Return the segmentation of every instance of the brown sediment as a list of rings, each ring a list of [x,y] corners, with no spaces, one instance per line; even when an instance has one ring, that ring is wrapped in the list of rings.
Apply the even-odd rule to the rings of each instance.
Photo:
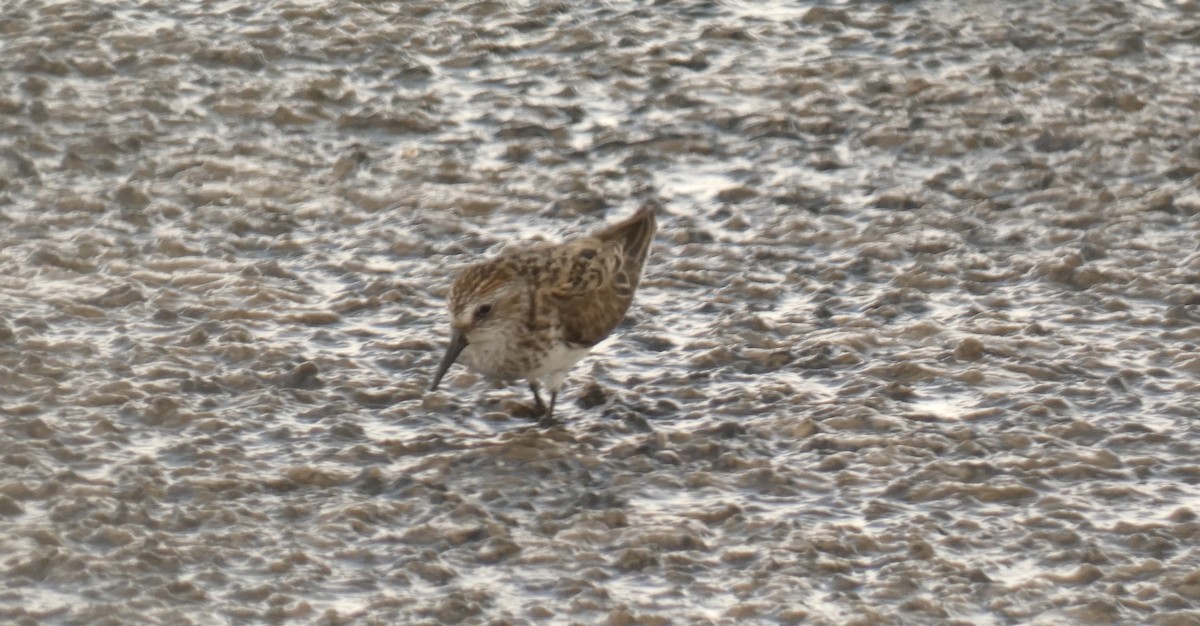
[[[286,4],[225,0],[206,4],[20,2],[0,13],[0,20],[0,372],[0,622],[627,623],[1191,623],[1197,620],[1196,544],[1200,270],[1196,241],[1200,163],[1194,3],[847,3],[836,7],[780,3],[508,3],[442,2]],[[528,430],[524,390],[488,390],[468,373],[445,382],[463,395],[425,393],[444,335],[443,300],[460,259],[512,244],[582,236],[657,199],[659,233],[634,306],[613,337],[575,369],[558,407],[565,429]]]

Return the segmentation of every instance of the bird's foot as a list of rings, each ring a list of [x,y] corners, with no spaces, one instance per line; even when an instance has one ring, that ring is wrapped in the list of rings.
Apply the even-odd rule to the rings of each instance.
[[[538,424],[544,428],[548,428],[558,424],[553,415],[557,397],[557,391],[552,391],[549,405],[544,403],[539,392],[539,388],[536,383],[530,382],[530,388],[536,401],[533,407],[533,416],[539,417]]]
[[[539,418],[539,425],[545,427],[557,423],[552,416],[554,402],[558,393],[552,393],[550,406],[543,401],[536,383],[530,382],[530,388],[533,393],[535,403],[532,409],[532,416]]]

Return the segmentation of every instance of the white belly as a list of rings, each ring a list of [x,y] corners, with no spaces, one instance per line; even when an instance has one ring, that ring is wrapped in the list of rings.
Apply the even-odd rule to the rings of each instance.
[[[535,381],[552,393],[557,392],[570,369],[579,361],[587,355],[591,348],[584,347],[575,348],[562,344],[557,344],[548,351],[540,362],[526,377],[531,381]]]

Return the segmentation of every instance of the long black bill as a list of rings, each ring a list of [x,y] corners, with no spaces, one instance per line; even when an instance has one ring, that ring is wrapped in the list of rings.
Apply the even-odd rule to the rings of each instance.
[[[436,390],[440,382],[450,366],[454,363],[462,351],[468,344],[466,336],[459,331],[455,330],[452,334],[450,343],[440,364],[431,386],[430,391]]]

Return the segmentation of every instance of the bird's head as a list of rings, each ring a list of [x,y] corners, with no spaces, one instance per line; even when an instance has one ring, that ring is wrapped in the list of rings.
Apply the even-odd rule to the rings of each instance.
[[[468,267],[456,280],[447,301],[451,324],[451,339],[431,386],[431,390],[435,390],[448,369],[469,345],[481,346],[505,340],[515,334],[516,327],[527,314],[528,302],[527,290],[523,281],[515,280],[512,275],[491,264]]]

